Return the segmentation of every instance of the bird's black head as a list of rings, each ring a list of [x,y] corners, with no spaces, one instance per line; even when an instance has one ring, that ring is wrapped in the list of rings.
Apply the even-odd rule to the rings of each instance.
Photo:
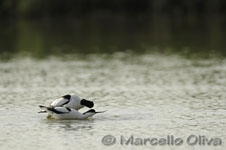
[[[85,106],[91,108],[94,106],[94,103],[91,101],[84,99],[82,99],[80,103],[80,104]]]
[[[87,111],[82,114],[91,113],[95,113],[97,112],[93,109],[91,109]]]

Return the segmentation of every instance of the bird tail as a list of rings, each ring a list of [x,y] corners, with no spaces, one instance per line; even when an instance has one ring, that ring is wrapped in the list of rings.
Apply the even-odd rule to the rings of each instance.
[[[48,113],[46,112],[51,111],[52,107],[42,106],[44,105],[39,105],[40,108],[44,110],[39,111],[39,113]]]
[[[47,113],[47,111],[46,110],[42,110],[37,113]]]
[[[39,105],[39,107],[43,109],[43,108],[46,109],[47,109],[47,106]]]

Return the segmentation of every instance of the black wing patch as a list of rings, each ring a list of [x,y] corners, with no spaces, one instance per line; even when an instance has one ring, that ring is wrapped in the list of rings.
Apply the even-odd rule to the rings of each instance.
[[[68,94],[63,96],[62,97],[69,100],[71,99],[71,95]]]
[[[57,114],[64,114],[69,112],[62,112],[57,110],[53,107],[50,107],[46,108],[50,111],[51,111]]]
[[[65,95],[61,97],[65,98],[63,99],[67,99],[67,101],[60,106],[63,106],[69,103],[71,98],[71,95]]]
[[[70,113],[71,109],[70,108],[66,107],[66,108]]]

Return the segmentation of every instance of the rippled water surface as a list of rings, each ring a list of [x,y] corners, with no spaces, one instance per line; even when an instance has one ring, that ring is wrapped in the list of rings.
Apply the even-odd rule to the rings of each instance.
[[[121,53],[116,53],[112,55],[98,55],[61,57],[51,57],[39,60],[28,57],[24,58],[17,58],[7,61],[0,62],[0,113],[0,150],[10,149],[22,150],[42,149],[57,150],[92,149],[96,150],[103,149],[203,149],[225,149],[226,135],[225,131],[226,123],[226,60],[213,58],[205,59],[188,59],[178,56],[173,55],[169,56],[150,54],[142,54],[138,55]],[[60,96],[69,93],[74,93],[83,98],[94,100],[96,110],[108,110],[106,113],[99,114],[88,120],[50,120],[46,119],[44,114],[38,114],[39,109],[38,104],[48,105],[51,101]],[[160,146],[144,145],[140,146],[128,145],[120,145],[120,138],[121,135],[128,139],[132,134],[135,138],[143,138],[154,137],[158,138],[170,135],[184,139],[191,134],[198,135],[203,135],[208,138],[222,138],[222,146],[216,146],[198,145],[190,146],[185,142],[180,146]],[[116,137],[116,143],[111,146],[106,146],[102,144],[102,138],[106,135],[112,135]],[[82,109],[81,112],[87,111]]]

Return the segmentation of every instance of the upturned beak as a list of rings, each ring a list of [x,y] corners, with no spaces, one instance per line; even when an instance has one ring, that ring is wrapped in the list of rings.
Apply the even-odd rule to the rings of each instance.
[[[97,113],[103,113],[107,111],[106,109],[105,111],[94,112]]]

